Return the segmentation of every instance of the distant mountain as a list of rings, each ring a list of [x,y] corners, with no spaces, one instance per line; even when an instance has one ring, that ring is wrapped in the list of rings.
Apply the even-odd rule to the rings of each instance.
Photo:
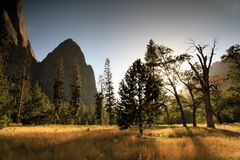
[[[226,76],[230,67],[230,63],[228,62],[217,61],[213,63],[210,69],[210,74],[209,72],[210,76],[218,75],[221,75]]]
[[[38,81],[46,94],[51,98],[53,94],[53,80],[54,72],[56,69],[56,61],[58,56],[62,56],[64,60],[65,87],[65,91],[66,99],[69,92],[69,86],[72,69],[72,66],[76,63],[80,64],[82,80],[83,90],[83,102],[88,105],[93,105],[95,102],[95,98],[94,98],[96,91],[95,79],[93,70],[91,66],[86,64],[84,56],[80,48],[73,40],[69,39],[60,44],[55,50],[48,54],[48,55],[42,62],[38,63],[36,59],[26,32],[23,13],[22,0],[0,0],[0,55],[6,55],[7,59],[7,66],[9,77],[14,77],[16,69],[22,56],[26,55],[30,61],[31,65],[29,70],[32,78],[32,82]]]
[[[95,104],[94,103],[94,97],[96,93],[95,80],[94,74],[93,70],[91,66],[86,64],[84,55],[79,46],[71,39],[68,39],[63,42],[56,48],[50,53],[47,56],[42,62],[38,64],[38,72],[39,76],[37,78],[40,84],[43,88],[43,91],[51,98],[52,98],[53,92],[53,82],[54,74],[56,70],[57,66],[56,61],[58,57],[62,57],[64,62],[64,67],[65,87],[65,91],[66,99],[69,92],[69,88],[71,81],[72,69],[74,64],[80,64],[80,68],[83,88],[83,100],[86,104],[91,105]]]
[[[232,65],[228,62],[217,61],[213,63],[210,69],[209,76],[210,81],[214,81],[218,80],[221,84],[220,86],[223,90],[224,89],[228,88],[231,82],[231,81],[227,79],[227,75],[230,68],[230,65]]]

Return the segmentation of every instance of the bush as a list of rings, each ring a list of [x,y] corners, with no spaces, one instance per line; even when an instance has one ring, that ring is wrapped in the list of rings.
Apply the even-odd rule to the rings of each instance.
[[[10,118],[6,115],[4,115],[0,117],[0,129],[7,127],[10,122]]]

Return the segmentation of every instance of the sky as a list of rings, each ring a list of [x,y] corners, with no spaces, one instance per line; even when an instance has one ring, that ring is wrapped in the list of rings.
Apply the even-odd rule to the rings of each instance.
[[[217,53],[214,57],[214,61],[219,60],[221,55],[224,54],[226,49],[235,44],[240,43],[240,0],[38,0],[23,0],[23,5],[25,21],[29,38],[38,61],[42,61],[45,57],[65,39],[72,38],[81,48],[86,58],[86,62],[92,66],[95,74],[96,84],[98,80],[99,75],[103,73],[105,60],[106,58],[110,58],[115,92],[117,94],[119,83],[124,77],[125,73],[129,67],[136,59],[140,58],[144,61],[144,55],[146,51],[146,46],[151,38],[158,44],[164,45],[173,49],[176,54],[185,53],[190,46],[189,39],[192,39],[201,44],[212,44],[215,37],[217,41]]]

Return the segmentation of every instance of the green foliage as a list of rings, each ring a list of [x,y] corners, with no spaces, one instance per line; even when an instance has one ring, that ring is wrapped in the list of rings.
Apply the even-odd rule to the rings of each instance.
[[[172,49],[162,45],[158,46],[157,47],[157,52],[158,60],[157,62],[159,67],[160,73],[163,77],[167,77],[163,80],[165,80],[164,88],[169,92],[174,95],[175,98],[180,110],[182,122],[183,126],[185,127],[187,126],[186,119],[184,114],[183,107],[180,100],[179,94],[177,90],[178,80],[178,76],[180,71],[180,67],[185,60],[189,58],[189,56],[185,54],[178,56],[173,55],[173,51]]]
[[[38,82],[36,82],[33,88],[32,100],[23,110],[23,122],[29,124],[41,124],[50,123],[52,118],[53,106],[51,105],[49,100],[47,96],[41,91],[41,87],[39,86]]]
[[[12,105],[11,102],[13,101],[13,97],[11,93],[11,89],[13,88],[13,84],[9,82],[7,77],[6,72],[5,62],[2,56],[0,56],[0,94],[1,92],[0,97],[0,115],[6,114],[7,111],[11,110],[12,107],[10,106]]]
[[[157,53],[157,46],[152,39],[149,42],[148,46],[147,44],[147,52],[145,54],[145,58],[146,64],[149,68],[149,70],[151,73],[151,74],[155,75],[156,69],[157,66],[158,68],[158,61],[157,63],[158,58]]]
[[[6,115],[2,115],[4,116],[0,116],[0,129],[7,127],[10,122],[10,118]]]
[[[31,85],[29,71],[28,72],[30,65],[30,60],[26,53],[24,52],[23,52],[21,57],[18,62],[18,65],[16,73],[16,82],[15,80],[16,86],[16,93],[17,107],[16,122],[19,123],[20,123],[22,118],[22,114],[24,107],[28,106],[30,103],[32,96],[31,89]]]
[[[57,68],[55,74],[54,81],[53,92],[54,90],[53,100],[54,108],[55,106],[54,113],[54,123],[56,123],[60,121],[59,112],[61,107],[63,103],[64,93],[64,68],[63,59],[64,58],[60,57],[57,60]]]
[[[221,94],[220,102],[219,105],[218,110],[222,108],[224,108],[224,110],[222,112],[222,118],[224,122],[240,122],[240,96],[240,45],[238,44],[236,44],[227,49],[227,53],[225,54],[221,57],[223,61],[226,61],[231,62],[230,70],[229,70],[228,74],[228,78],[233,82],[227,91],[226,90],[224,94]]]
[[[93,107],[91,106],[85,106],[87,105],[83,106],[80,110],[80,114],[79,123],[82,125],[89,125],[96,124],[95,115],[95,111]]]
[[[227,54],[225,54],[221,57],[223,61],[229,61],[238,66],[239,68],[240,66],[240,45],[238,44],[232,46],[228,49],[227,50]]]
[[[107,58],[105,62],[104,77],[104,99],[106,111],[108,112],[109,118],[109,123],[110,125],[114,124],[114,120],[115,112],[114,114],[115,106],[115,102],[116,104],[115,99],[114,93],[113,89],[114,91],[112,80],[112,75],[110,65],[110,60]]]
[[[103,124],[103,108],[104,110],[103,105],[103,100],[104,98],[102,92],[97,92],[96,97],[95,95],[96,100],[96,104],[95,113],[97,124],[101,124],[99,125]]]
[[[130,126],[135,124],[138,125],[139,131],[142,135],[144,124],[148,121],[152,122],[154,118],[151,117],[155,115],[154,112],[157,113],[156,109],[159,108],[158,100],[160,92],[158,86],[159,82],[150,74],[148,74],[146,65],[142,63],[140,59],[137,59],[128,70],[124,78],[120,84],[119,92],[120,100],[117,107],[118,115],[117,122],[121,129],[125,129],[130,127]]]
[[[79,111],[79,110],[82,105],[82,90],[81,81],[80,70],[80,66],[77,64],[76,64],[73,69],[72,78],[72,82],[70,87],[71,97],[70,103],[71,107],[71,114],[73,123],[76,124],[78,123]]]

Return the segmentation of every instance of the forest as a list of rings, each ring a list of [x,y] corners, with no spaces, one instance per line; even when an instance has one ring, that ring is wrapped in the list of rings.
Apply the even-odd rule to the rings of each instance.
[[[30,64],[27,56],[23,56],[19,61],[15,76],[11,78],[7,76],[6,67],[6,61],[7,57],[1,56],[0,63],[0,84],[1,94],[0,99],[1,109],[1,128],[13,123],[37,125],[44,124],[83,124],[113,125],[117,124],[122,129],[126,129],[133,126],[137,126],[142,135],[144,128],[150,128],[162,124],[181,124],[185,127],[191,123],[193,127],[197,127],[197,123],[207,123],[207,127],[211,128],[215,128],[215,123],[232,123],[240,121],[239,97],[240,53],[240,46],[237,44],[229,47],[221,58],[223,63],[230,63],[230,68],[226,77],[217,76],[211,77],[209,74],[216,47],[216,41],[211,45],[196,44],[194,40],[190,40],[188,53],[177,55],[172,49],[162,45],[158,45],[151,39],[147,45],[144,60],[138,59],[132,64],[126,72],[125,76],[119,86],[119,99],[115,98],[111,72],[110,59],[106,58],[103,75],[99,76],[98,85],[98,92],[95,97],[96,101],[96,106],[86,106],[82,101],[82,90],[80,71],[79,65],[75,63],[72,67],[71,83],[68,98],[64,98],[64,67],[62,59],[59,55],[57,62],[58,66],[55,72],[53,88],[54,92],[52,101],[41,91],[41,88],[37,81],[33,85],[28,70]],[[231,81],[227,87],[222,87],[226,81]],[[188,65],[187,69],[182,69],[183,63]]]
[[[95,97],[95,106],[86,106],[82,100],[82,87],[80,69],[78,64],[73,65],[70,85],[68,95],[64,97],[64,66],[62,57],[58,57],[57,62],[58,66],[55,71],[53,88],[54,92],[52,100],[44,94],[38,82],[32,83],[28,68],[30,64],[26,57],[22,57],[19,62],[15,77],[8,77],[6,69],[6,57],[2,56],[0,60],[0,111],[1,115],[0,126],[0,158],[5,159],[85,159],[117,159],[156,160],[160,159],[173,160],[194,159],[198,160],[205,159],[213,160],[218,159],[239,159],[239,124],[240,112],[239,103],[240,45],[234,45],[228,48],[222,57],[222,63],[230,63],[230,68],[226,77],[217,76],[211,77],[209,74],[216,47],[216,41],[211,45],[196,44],[193,40],[188,53],[177,55],[172,49],[162,45],[158,45],[151,39],[146,47],[144,60],[138,59],[132,63],[121,82],[118,89],[119,99],[114,94],[110,59],[106,58],[103,74],[99,76],[98,85],[98,91]],[[189,65],[188,69],[181,69],[184,64]],[[222,86],[229,80],[227,87]]]

